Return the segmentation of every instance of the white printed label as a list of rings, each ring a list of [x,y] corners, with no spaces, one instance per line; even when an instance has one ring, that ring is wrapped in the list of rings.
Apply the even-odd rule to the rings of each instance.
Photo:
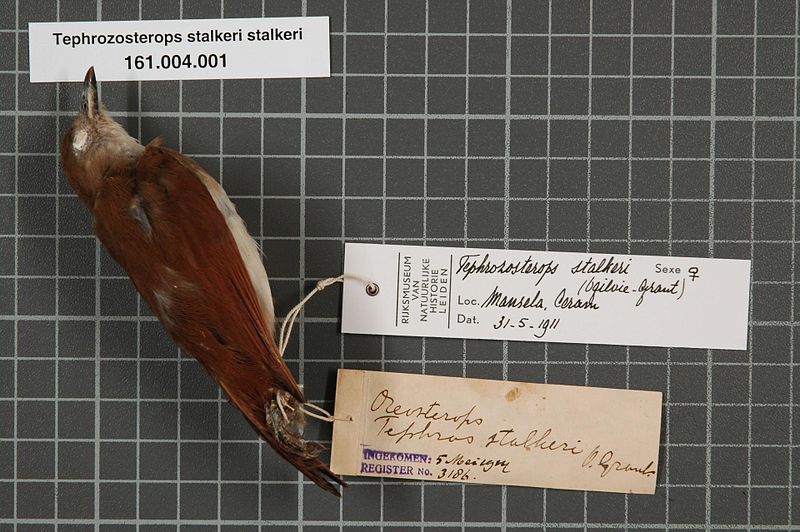
[[[579,253],[385,245],[347,243],[345,253],[342,333],[350,333],[629,345],[732,349],[747,349],[750,261],[744,260]],[[368,295],[364,284],[370,280],[379,286],[378,295]]]
[[[82,81],[89,67],[94,66],[99,81],[325,77],[330,77],[329,17],[207,19],[48,23],[29,23],[30,82]]]
[[[441,481],[514,485],[629,493],[654,493],[657,475],[662,396],[658,392],[556,385],[340,369],[338,374],[331,459],[333,472],[346,475],[380,476]]]

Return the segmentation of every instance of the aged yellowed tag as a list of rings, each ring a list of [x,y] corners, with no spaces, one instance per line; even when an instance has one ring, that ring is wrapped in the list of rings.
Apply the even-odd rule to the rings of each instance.
[[[662,401],[660,392],[527,383],[437,376],[341,369],[338,374],[333,433],[331,468],[337,474],[370,476],[630,493],[655,493]]]

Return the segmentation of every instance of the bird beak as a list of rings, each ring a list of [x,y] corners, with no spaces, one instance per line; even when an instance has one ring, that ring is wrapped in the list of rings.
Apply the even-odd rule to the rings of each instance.
[[[85,76],[84,83],[84,87],[82,95],[82,111],[86,113],[92,119],[98,112],[99,108],[99,99],[97,89],[97,84],[93,66],[88,69],[88,70]]]

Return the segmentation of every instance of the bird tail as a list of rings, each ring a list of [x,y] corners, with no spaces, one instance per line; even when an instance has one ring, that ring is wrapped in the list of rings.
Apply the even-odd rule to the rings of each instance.
[[[302,409],[294,396],[287,392],[278,390],[273,398],[265,407],[265,414],[266,426],[276,441],[277,445],[268,440],[280,455],[321,488],[339,497],[340,493],[335,483],[346,488],[346,483],[339,477],[334,474],[326,464],[319,459],[320,453],[324,450],[323,446],[315,442],[306,441],[303,437],[305,422],[305,417]]]
[[[305,420],[300,401],[291,393],[280,389],[272,388],[267,392],[268,396],[260,401],[251,401],[245,396],[234,394],[223,385],[228,397],[244,415],[246,419],[265,441],[282,457],[317,485],[333,495],[340,496],[338,486],[346,487],[347,485],[341,478],[334,474],[326,464],[320,460],[319,455],[325,448],[318,443],[305,440],[303,436]]]

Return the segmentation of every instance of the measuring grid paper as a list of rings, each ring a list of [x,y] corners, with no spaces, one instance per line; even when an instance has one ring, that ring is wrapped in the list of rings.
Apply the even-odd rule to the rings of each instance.
[[[0,15],[0,242],[0,531],[74,529],[115,530],[161,525],[166,528],[302,530],[625,529],[795,529],[800,527],[800,466],[796,299],[797,206],[797,66],[798,2],[729,3],[645,0],[419,2],[415,1],[187,2],[56,2],[4,2]],[[29,84],[27,66],[27,23],[37,21],[330,15],[331,79],[101,83],[102,100],[115,117],[146,142],[158,134],[220,179],[264,251],[279,315],[284,315],[318,279],[340,274],[344,241],[752,259],[749,350],[737,351],[339,335],[340,289],[329,289],[309,302],[285,356],[310,400],[331,410],[337,367],[663,391],[662,441],[656,495],[641,496],[351,477],[341,501],[319,490],[264,446],[192,358],[178,352],[120,270],[95,241],[87,214],[63,179],[57,155],[58,140],[80,105],[80,84]],[[329,443],[331,427],[309,423],[309,436]]]

